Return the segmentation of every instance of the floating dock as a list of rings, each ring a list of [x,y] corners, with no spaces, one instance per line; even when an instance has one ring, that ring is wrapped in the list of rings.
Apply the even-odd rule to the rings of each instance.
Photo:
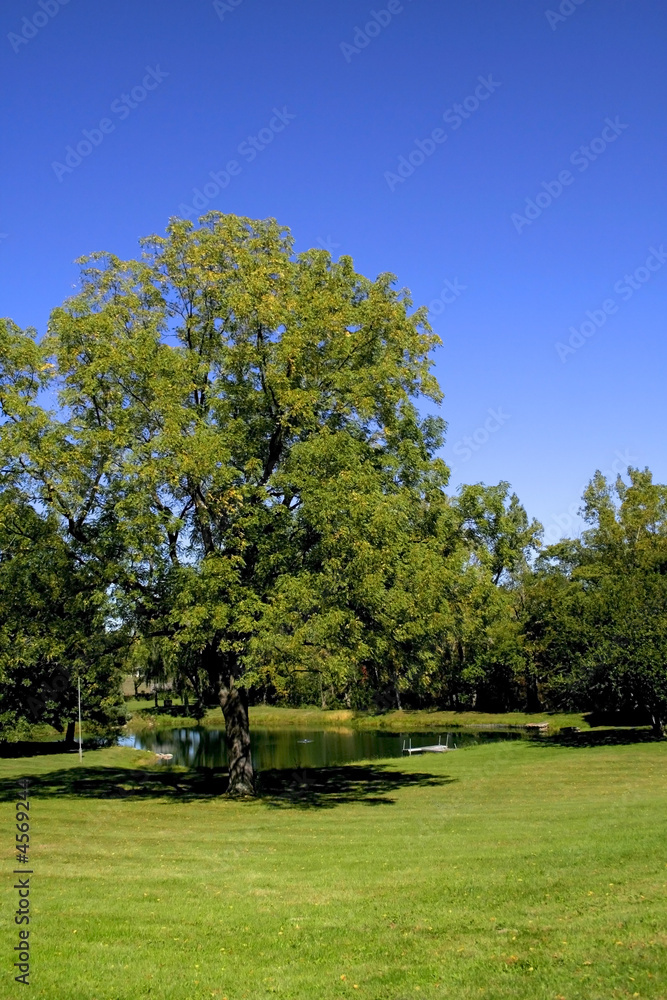
[[[447,737],[445,746],[441,742],[441,737],[439,736],[437,745],[430,745],[412,748],[411,739],[409,741],[403,740],[402,753],[411,755],[417,753],[434,753],[447,752],[458,749],[455,743],[451,748],[449,745],[449,736]]]

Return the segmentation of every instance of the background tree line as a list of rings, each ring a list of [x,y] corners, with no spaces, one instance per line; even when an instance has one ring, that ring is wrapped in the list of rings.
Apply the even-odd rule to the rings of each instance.
[[[108,727],[123,718],[119,679],[128,671],[175,684],[201,713],[212,701],[223,707],[233,794],[253,793],[248,706],[252,700],[360,708],[443,707],[489,710],[572,708],[633,711],[661,730],[667,709],[665,645],[666,490],[636,468],[612,485],[596,474],[583,500],[588,529],[580,539],[540,549],[541,526],[529,518],[508,484],[467,486],[448,494],[449,470],[438,456],[446,428],[441,418],[419,416],[418,400],[442,401],[430,368],[435,338],[425,315],[387,273],[372,281],[355,272],[349,256],[335,262],[324,249],[294,254],[290,232],[276,224],[211,213],[198,225],[173,219],[164,237],[148,237],[137,261],[97,253],[83,260],[79,292],[53,313],[46,337],[0,322],[0,723],[5,738],[16,738],[32,723],[72,724],[76,683],[81,679],[86,717]]]

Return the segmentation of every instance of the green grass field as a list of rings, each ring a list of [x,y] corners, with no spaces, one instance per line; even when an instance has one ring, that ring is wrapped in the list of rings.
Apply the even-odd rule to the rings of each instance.
[[[434,998],[533,998],[604,1000],[613,997],[667,998],[667,780],[667,744],[644,741],[593,746],[583,733],[581,747],[545,741],[486,744],[449,754],[263,777],[264,795],[257,802],[237,803],[220,798],[221,776],[150,767],[151,755],[123,748],[88,752],[82,769],[75,754],[0,760],[1,840],[4,863],[1,997],[23,996],[11,973],[16,891],[12,887],[15,779],[32,777],[32,995],[53,1000],[169,1000],[295,998],[311,1000]]]

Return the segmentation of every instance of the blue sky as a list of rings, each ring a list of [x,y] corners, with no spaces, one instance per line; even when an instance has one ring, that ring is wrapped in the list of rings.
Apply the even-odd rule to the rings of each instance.
[[[392,270],[418,303],[431,305],[433,326],[444,342],[434,357],[450,431],[444,456],[454,467],[453,483],[508,479],[530,512],[546,525],[548,539],[577,530],[577,498],[593,471],[647,465],[665,483],[665,298],[667,283],[664,42],[667,12],[661,0],[469,0],[463,5],[434,0],[338,0],[334,2],[247,0],[119,0],[104,4],[70,0],[4,0],[0,14],[0,90],[5,131],[0,190],[0,313],[44,332],[49,311],[69,294],[77,275],[74,258],[99,249],[133,257],[140,236],[163,230],[169,217],[199,205],[258,218],[273,216],[293,230],[298,250],[318,245],[352,255],[358,269],[371,277]]]

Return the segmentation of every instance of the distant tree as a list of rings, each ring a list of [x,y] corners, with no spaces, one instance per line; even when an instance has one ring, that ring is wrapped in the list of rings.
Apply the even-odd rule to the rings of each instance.
[[[518,597],[520,604],[519,615],[527,663],[526,669],[527,687],[532,693],[530,704],[553,710],[573,711],[593,707],[589,695],[583,661],[592,637],[584,624],[583,609],[585,594],[582,582],[572,578],[572,563],[568,560],[573,543],[565,542],[550,547],[537,559],[534,573],[525,575]]]
[[[467,542],[472,552],[489,571],[494,584],[498,584],[504,579],[510,580],[513,574],[525,566],[532,553],[538,549],[542,532],[542,525],[536,520],[530,521],[516,494],[509,494],[510,484],[504,481],[494,486],[479,484],[462,486],[454,504],[459,520],[461,535]]]
[[[612,702],[646,711],[656,733],[661,733],[667,721],[667,487],[653,483],[650,471],[629,468],[629,485],[619,476],[612,486],[598,472],[584,495],[584,518],[592,527],[584,533],[582,558],[574,573],[586,586],[585,621],[597,637],[590,643],[587,664],[593,689]]]
[[[526,632],[536,662],[541,666],[545,682],[558,699],[597,709],[622,709],[643,712],[659,734],[667,721],[667,487],[653,483],[650,471],[628,468],[629,485],[619,476],[612,485],[598,472],[584,494],[583,516],[590,526],[580,540],[566,541],[546,550],[538,564],[538,573],[527,604]]]
[[[143,684],[152,687],[155,701],[155,709],[159,707],[158,697],[160,689],[164,689],[176,680],[177,668],[172,656],[169,641],[160,637],[151,637],[147,638],[136,636],[130,646],[127,667],[136,679],[135,686]]]
[[[530,573],[529,565],[532,554],[538,547],[542,528],[538,521],[530,521],[516,494],[510,494],[509,483],[502,482],[494,486],[479,484],[462,486],[451,502],[455,519],[453,536],[457,547],[458,561],[448,573],[449,585],[444,597],[451,609],[451,625],[443,648],[446,685],[450,703],[455,707],[474,707],[484,710],[507,710],[521,706],[535,711],[535,698],[530,682],[528,662],[524,648],[517,605],[520,593],[520,581]]]

